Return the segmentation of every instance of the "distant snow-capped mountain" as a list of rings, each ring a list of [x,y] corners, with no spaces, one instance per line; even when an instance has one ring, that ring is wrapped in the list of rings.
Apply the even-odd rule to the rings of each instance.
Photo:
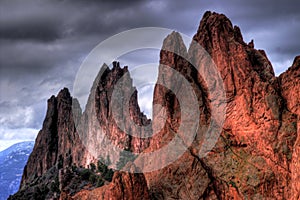
[[[23,170],[29,156],[32,151],[34,144],[33,140],[28,142],[23,142],[15,144],[5,150],[0,152],[0,200],[5,200],[7,199],[9,195],[13,194],[18,191],[20,183],[22,176]]]

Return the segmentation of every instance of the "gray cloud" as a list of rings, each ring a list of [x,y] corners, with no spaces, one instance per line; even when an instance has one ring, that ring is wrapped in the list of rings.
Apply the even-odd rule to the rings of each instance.
[[[25,128],[40,129],[46,110],[46,99],[55,94],[62,88],[66,86],[71,88],[77,71],[82,61],[93,48],[99,43],[110,36],[132,28],[151,26],[160,26],[176,30],[191,36],[196,32],[203,13],[208,10],[224,13],[232,20],[233,24],[240,26],[246,42],[254,39],[256,48],[265,49],[275,68],[278,75],[289,67],[295,56],[300,53],[300,15],[298,9],[300,5],[299,0],[282,1],[284,0],[264,1],[259,0],[247,1],[234,0],[202,1],[158,0],[122,0],[118,1],[102,0],[98,1],[70,0],[1,0],[0,5],[0,110],[1,111],[0,120],[1,135],[6,130],[10,132],[20,129],[24,132]],[[145,57],[133,54],[121,57],[122,65],[140,65],[144,60],[153,62],[149,57],[153,52]],[[146,104],[150,97],[145,88],[139,93],[145,96],[139,98],[146,112],[150,112]],[[11,138],[6,134],[5,138],[0,136],[0,140],[9,139],[18,139],[18,135],[13,133]],[[22,118],[26,118],[26,123],[20,123]],[[27,116],[18,114],[27,112]]]

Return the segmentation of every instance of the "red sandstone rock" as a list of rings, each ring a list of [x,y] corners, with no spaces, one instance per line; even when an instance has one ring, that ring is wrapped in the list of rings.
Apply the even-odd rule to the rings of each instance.
[[[208,51],[216,64],[223,78],[226,89],[228,101],[226,119],[223,129],[225,129],[221,136],[219,145],[223,144],[224,150],[220,152],[211,152],[203,161],[211,168],[217,178],[222,178],[223,185],[229,185],[234,186],[239,194],[244,198],[267,198],[286,199],[291,198],[291,188],[294,183],[290,181],[291,174],[290,169],[291,156],[293,151],[293,147],[297,135],[297,131],[294,125],[296,122],[296,117],[286,109],[281,98],[280,89],[277,78],[275,76],[271,65],[263,51],[254,49],[252,44],[249,46],[244,42],[238,27],[233,27],[229,19],[223,15],[207,12],[201,21],[199,29],[194,39]],[[197,59],[197,52],[194,51],[192,46],[189,51],[191,56]],[[224,194],[228,193],[228,188],[222,191]]]
[[[214,149],[203,159],[196,156],[200,143],[195,142],[187,153],[182,156],[178,161],[159,171],[146,174],[146,178],[153,196],[159,191],[161,199],[171,197],[175,199],[212,199],[216,198],[221,199],[293,199],[297,185],[295,181],[299,176],[297,175],[298,157],[296,145],[297,131],[296,127],[297,117],[285,105],[281,93],[280,82],[275,76],[271,65],[264,51],[254,49],[253,41],[248,45],[244,42],[239,27],[233,27],[228,18],[223,15],[207,12],[202,19],[197,33],[193,39],[208,51],[215,63],[223,79],[226,91],[228,104],[225,122],[221,136]],[[162,51],[161,56],[161,63],[167,63],[176,70],[190,71],[188,65],[181,60],[174,64],[174,60],[178,60],[178,56]],[[178,111],[178,104],[169,105],[170,100],[164,97],[168,92],[157,87],[155,91],[154,100],[160,101],[162,105],[168,105],[171,111]],[[191,59],[198,66],[203,65],[206,60],[193,43],[188,52]],[[180,187],[183,181],[196,183],[205,181],[200,185],[187,191]],[[193,75],[191,84],[198,83],[200,90],[205,91],[205,84],[199,75]],[[176,80],[172,80],[172,75],[160,71],[159,78],[164,77],[173,84],[178,84]],[[183,166],[180,164],[191,162],[195,158],[199,160],[196,172],[187,164]],[[174,44],[174,48],[185,49],[176,44],[177,39],[172,36],[167,37],[173,41],[165,41],[164,45]],[[167,128],[177,127],[170,123],[179,117],[169,114],[167,121],[171,125]],[[296,98],[291,95],[292,100],[288,99],[290,107],[298,107]],[[189,172],[179,174],[175,174],[182,166]],[[202,91],[202,102],[208,103],[205,99],[210,97]],[[157,142],[164,142],[160,136],[160,140],[151,141],[151,145],[157,146]],[[295,76],[287,81],[290,85],[297,77]],[[297,81],[294,96],[298,96],[297,91]],[[197,196],[190,195],[197,190]],[[205,120],[201,119],[200,124],[205,124]],[[210,108],[209,103],[203,107]],[[299,67],[294,73],[299,73]],[[163,131],[168,134],[168,129]],[[295,172],[290,172],[291,167]],[[155,114],[154,122],[155,127]]]
[[[126,130],[129,129],[139,136],[146,135],[145,131],[150,131],[141,127],[150,123],[150,122],[142,112],[141,114],[137,101],[137,91],[132,86],[132,81],[129,75],[127,68],[120,68],[119,63],[115,63],[112,69],[104,67],[100,70],[105,70],[101,77],[97,77],[93,86],[85,112],[81,115],[81,110],[77,100],[71,97],[67,88],[61,90],[57,97],[52,96],[48,101],[48,108],[46,117],[42,129],[39,133],[32,153],[24,170],[20,193],[15,196],[23,196],[26,198],[30,198],[39,192],[28,192],[30,187],[41,188],[39,187],[49,188],[54,179],[59,179],[61,191],[61,200],[70,196],[63,188],[68,187],[61,178],[64,170],[74,166],[82,166],[88,168],[91,163],[97,163],[101,156],[105,159],[109,157],[111,161],[116,161],[111,165],[115,165],[119,158],[119,152],[114,152],[108,151],[105,141],[98,139],[105,135],[112,144],[120,148],[134,152],[141,152],[147,147],[149,142],[147,138],[141,139],[127,134]],[[138,194],[137,190],[131,188],[133,186],[138,189],[144,188],[143,192],[147,191],[146,182],[142,183],[144,175],[127,174],[117,173],[109,192],[103,189],[107,198],[119,199],[122,195],[126,199],[130,199],[134,194]],[[122,119],[126,122],[130,121],[135,122],[125,124],[127,129],[122,131],[116,122],[112,113],[110,105],[112,92],[116,89],[116,84],[123,75],[122,83],[119,89],[123,93],[116,97],[123,99],[122,106],[127,100],[129,103],[128,113]],[[46,198],[52,198],[56,199],[57,193],[46,193]],[[122,184],[128,184],[128,191],[123,192]],[[124,112],[123,107],[118,107],[116,113]],[[106,153],[104,154],[95,154],[95,150]]]
[[[113,200],[117,200],[121,199],[128,200],[139,200],[141,199],[146,200],[150,199],[149,196],[147,185],[145,178],[143,174],[137,174],[126,172],[117,172],[114,174],[113,181],[109,184],[104,186],[93,190],[83,190],[77,193],[73,196],[69,196],[65,194],[63,199],[74,200],[107,200],[105,199]]]
[[[289,110],[297,115],[297,138],[295,144],[294,142],[291,167],[292,178],[291,182],[292,190],[292,194],[291,199],[300,199],[300,134],[299,136],[300,130],[300,74],[300,56],[297,56],[294,61],[293,65],[287,71],[280,75],[279,79],[281,88],[282,95],[286,102],[287,108]]]
[[[33,181],[33,179],[42,175],[50,169],[59,164],[61,165],[60,168],[71,166],[72,164],[78,166],[83,165],[90,156],[86,151],[79,138],[76,132],[72,114],[72,98],[67,88],[65,88],[60,91],[57,97],[52,96],[48,101],[48,107],[42,130],[38,134],[33,151],[30,156],[24,170],[21,186],[21,188],[27,183]]]
[[[182,82],[174,81],[175,73],[162,67],[166,65],[180,73],[189,83],[194,90],[199,102],[199,128],[194,142],[178,160],[159,170],[141,174],[135,174],[116,172],[111,183],[98,188],[83,190],[75,194],[70,194],[62,190],[60,199],[208,199],[299,199],[300,151],[299,99],[300,95],[300,56],[296,57],[293,66],[279,77],[275,77],[273,69],[264,51],[254,49],[254,42],[245,43],[239,28],[233,25],[227,17],[221,14],[206,12],[193,39],[208,52],[220,73],[225,86],[227,105],[226,118],[221,135],[215,146],[206,157],[202,158],[198,154],[203,142],[203,135],[212,121],[212,96],[218,95],[218,91],[212,91],[214,95],[209,94],[205,78],[195,70],[208,65],[209,60],[193,43],[187,51],[179,34],[174,32],[165,39],[160,56],[160,66],[158,80],[163,82],[168,86],[181,90]],[[72,99],[66,88],[56,97],[52,97],[48,102],[48,109],[43,128],[38,135],[34,149],[25,168],[21,188],[26,188],[30,192],[36,192],[27,184],[32,184],[36,177],[42,177],[45,172],[49,174],[54,166],[59,165],[64,168],[72,164],[86,165],[93,160],[79,139],[78,132],[95,147],[95,136],[100,145],[92,151],[105,150],[108,144],[99,138],[99,128],[103,128],[105,133],[115,146],[137,152],[153,152],[167,145],[177,135],[181,138],[185,133],[177,133],[182,120],[181,107],[175,94],[158,83],[155,88],[153,104],[161,104],[163,109],[153,109],[153,131],[162,128],[151,140],[129,136],[117,126],[109,105],[116,82],[127,72],[127,68],[121,69],[117,62],[112,69],[101,68],[104,75],[96,79],[85,111],[82,116],[78,114],[80,110],[76,105],[72,113]],[[145,125],[151,124],[140,111],[137,102],[137,93],[133,91],[133,96],[127,96],[133,89],[129,75],[120,89],[121,96],[127,97],[119,105],[124,105],[129,101],[130,115],[124,117],[126,122],[133,118],[136,124]],[[149,134],[141,128],[125,123],[137,135]],[[168,161],[168,154],[162,154],[160,158],[153,160],[153,165]],[[72,116],[77,116],[75,121],[80,125],[76,131]],[[186,94],[183,98],[187,101],[190,94]],[[120,112],[124,111],[123,106],[119,106]],[[195,68],[184,57],[190,59]],[[87,115],[93,116],[88,121]],[[212,74],[212,81],[216,74]],[[57,198],[54,193],[52,198]],[[163,122],[160,117],[164,117]]]
[[[137,102],[137,91],[132,84],[132,80],[128,71],[127,67],[121,68],[118,62],[114,62],[111,70],[105,65],[103,66],[98,75],[91,90],[86,109],[81,119],[84,129],[78,133],[83,133],[83,138],[86,138],[90,140],[87,144],[95,147],[99,146],[104,151],[108,151],[106,147],[105,141],[99,139],[95,140],[95,137],[105,134],[109,140],[109,142],[118,147],[136,153],[142,152],[149,144],[148,138],[143,139],[142,137],[146,136],[152,129],[143,129],[142,127],[147,126],[150,122],[143,113],[142,114]],[[104,133],[99,132],[100,127]],[[92,144],[94,140],[97,144]],[[101,152],[101,149],[96,150]],[[111,151],[109,156],[112,156]]]
[[[300,94],[300,56],[297,56],[294,60],[293,65],[285,72],[280,75],[279,79],[281,87],[282,95],[286,101],[287,106],[288,110],[298,115],[300,115],[300,98],[299,100]]]

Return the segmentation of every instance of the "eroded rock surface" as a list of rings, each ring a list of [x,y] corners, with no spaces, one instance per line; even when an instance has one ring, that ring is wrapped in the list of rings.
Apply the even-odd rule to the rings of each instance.
[[[298,200],[300,196],[300,162],[300,116],[300,56],[296,57],[293,65],[284,73],[278,77],[275,76],[272,66],[264,51],[255,49],[253,40],[248,43],[244,42],[240,29],[232,24],[225,15],[210,12],[206,12],[193,39],[193,42],[187,50],[179,33],[173,32],[164,41],[161,52],[158,79],[154,92],[153,107],[153,121],[148,120],[140,111],[137,100],[137,93],[129,76],[127,67],[122,68],[114,61],[112,70],[103,66],[93,85],[85,110],[82,114],[77,101],[72,99],[67,89],[63,89],[56,97],[51,97],[48,101],[48,109],[42,130],[39,132],[34,149],[24,170],[21,188],[11,199],[34,199],[36,195],[47,193],[45,199],[202,199],[283,199]],[[115,172],[113,178],[109,178],[98,186],[88,181],[81,182],[78,173],[86,172],[82,169],[97,161],[100,155],[106,159],[109,155],[113,161],[119,159],[118,148],[138,153],[148,153],[157,151],[167,146],[175,138],[180,138],[185,150],[174,162],[168,163],[172,153],[162,153],[157,158],[143,163],[144,167],[164,165],[160,169],[141,174],[125,172]],[[224,124],[218,124],[219,120],[212,111],[216,96],[222,95],[219,90],[211,90],[210,86],[217,83],[218,75],[210,68],[215,66],[222,80],[225,92],[224,102],[219,102],[218,107],[226,102],[225,119]],[[185,79],[192,89],[197,101],[198,117],[184,122],[183,108],[179,101],[184,101],[191,105],[195,103],[188,90],[183,87],[184,81],[178,78],[178,74]],[[213,148],[204,158],[201,153],[206,141],[211,124],[220,128],[220,136]],[[194,131],[192,144],[186,144],[186,136],[191,133],[180,130],[182,122]],[[55,186],[53,192],[46,191],[51,182],[58,183],[59,189]],[[72,189],[72,183],[79,185],[83,183],[84,187]],[[116,148],[106,151],[111,143]],[[144,162],[139,156],[134,163]],[[142,137],[153,134],[155,135],[150,139]],[[113,98],[116,90],[117,96],[123,98]],[[104,175],[93,172],[96,177]],[[206,73],[204,78],[198,71]],[[68,180],[68,174],[73,178]],[[197,122],[197,127],[192,123]]]
[[[273,69],[264,51],[255,49],[253,40],[248,44],[244,42],[239,28],[233,25],[227,17],[221,14],[206,12],[193,39],[208,52],[219,71],[225,86],[227,101],[227,107],[226,118],[221,135],[215,147],[206,157],[202,158],[197,150],[201,144],[198,140],[205,129],[199,131],[195,142],[181,158],[164,169],[147,174],[146,177],[153,196],[157,195],[159,199],[280,199],[297,199],[297,181],[299,177],[297,170],[299,166],[297,136],[297,112],[299,95],[298,91],[299,85],[299,65],[295,64],[288,72],[279,79],[275,77]],[[206,116],[210,113],[209,95],[206,91],[205,81],[199,76],[188,72],[195,72],[189,64],[173,53],[166,53],[162,49],[161,56],[161,64],[166,64],[180,72],[185,70],[185,75],[192,85],[196,84],[199,88],[198,95],[200,102]],[[155,146],[170,141],[180,121],[180,114],[175,115],[169,112],[167,116],[168,128],[162,132],[168,133],[158,140],[150,141]],[[176,114],[180,108],[176,101],[169,97],[169,92],[159,86],[155,89],[154,102],[158,101]],[[208,63],[207,58],[199,48],[193,43],[188,50],[188,56],[197,69]],[[165,40],[164,45],[171,46],[170,49],[177,48],[179,52],[185,50],[179,36],[173,33],[167,38],[173,41]],[[160,70],[159,79],[162,77],[173,84],[181,84],[172,79],[172,75]],[[208,117],[202,117],[199,123],[202,128],[209,123]],[[199,185],[191,185],[186,190],[184,182],[202,183]],[[176,174],[181,170],[187,171],[182,173]],[[294,91],[289,95],[289,90],[284,87]]]

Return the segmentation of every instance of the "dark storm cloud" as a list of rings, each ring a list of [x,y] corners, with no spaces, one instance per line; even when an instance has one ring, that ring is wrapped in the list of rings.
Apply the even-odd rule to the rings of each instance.
[[[129,17],[130,17],[134,7],[140,5],[143,1],[139,0],[133,1],[96,1],[71,0],[63,1],[39,1],[29,0],[25,2],[20,0],[18,1],[13,0],[11,1],[1,1],[1,6],[0,21],[1,25],[0,32],[1,39],[27,39],[49,41],[68,36],[74,35],[110,32],[112,28],[119,27],[120,24],[113,24],[113,22]]]
[[[36,1],[13,1],[1,1],[0,24],[1,24],[0,31],[0,35],[2,39],[6,39],[17,40],[17,39],[24,40],[28,39],[31,40],[35,40],[50,41],[55,39],[59,37],[61,29],[61,22],[58,18],[62,17],[61,13],[59,9],[57,10],[55,5],[46,2]]]
[[[0,114],[0,134],[7,129],[22,128],[22,123],[16,123],[24,118],[29,119],[22,122],[25,128],[40,129],[46,110],[46,99],[55,94],[62,88],[66,86],[72,88],[75,75],[82,61],[95,46],[105,39],[122,31],[133,28],[151,26],[160,26],[180,31],[190,36],[195,34],[202,16],[206,10],[210,10],[223,13],[229,17],[235,25],[240,26],[246,42],[254,39],[256,48],[265,49],[276,69],[277,73],[284,71],[291,63],[295,56],[300,53],[300,42],[299,38],[300,32],[300,15],[298,11],[300,4],[299,0],[281,1],[270,1],[254,0],[250,1],[230,0],[207,1],[157,0],[121,0],[117,1],[105,0],[95,0],[89,1],[77,0],[0,0],[0,109],[1,113],[11,113],[10,115]],[[143,62],[142,57],[138,57],[135,61],[131,61],[130,55],[127,63],[139,64]]]
[[[57,28],[55,23],[51,24],[51,23],[46,24],[43,20],[39,19],[38,20],[32,21],[29,24],[27,20],[24,24],[23,22],[17,22],[14,24],[9,23],[7,24],[2,23],[2,25],[0,28],[0,37],[3,39],[12,39],[10,40],[19,39],[23,40],[27,39],[36,40],[47,41],[51,41],[56,39],[59,38],[59,29]],[[28,24],[26,24],[27,21]]]
[[[136,16],[149,12],[142,10],[140,6],[142,1],[123,1],[116,3],[105,1],[94,1],[88,5],[82,1],[25,1],[4,1],[1,2],[0,33],[1,38],[0,42],[1,48],[0,57],[2,74],[10,73],[14,75],[19,74],[26,74],[48,72],[50,68],[58,67],[71,58],[78,57],[82,54],[86,55],[91,48],[107,37],[120,31],[135,27],[154,25],[153,21],[148,19],[149,15],[144,19]]]

